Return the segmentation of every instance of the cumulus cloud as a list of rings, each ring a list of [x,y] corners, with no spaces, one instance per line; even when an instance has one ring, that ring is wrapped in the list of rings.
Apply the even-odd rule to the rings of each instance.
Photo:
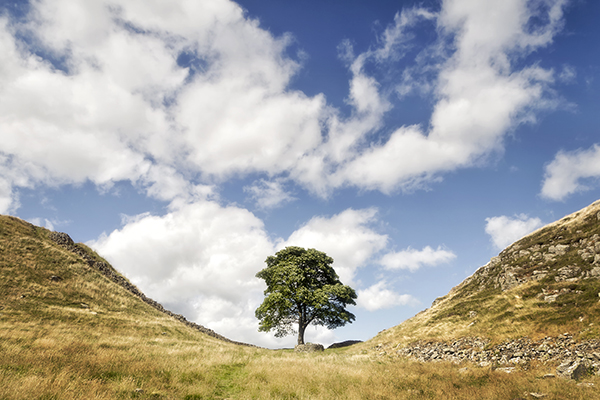
[[[513,217],[501,216],[486,218],[486,224],[485,231],[491,238],[492,242],[496,248],[500,250],[503,249],[517,240],[539,228],[544,225],[539,218],[530,218],[525,214],[520,214]]]
[[[272,183],[290,179],[323,197],[344,186],[387,192],[417,189],[439,179],[444,172],[479,164],[491,153],[502,151],[505,134],[521,122],[535,120],[535,110],[554,106],[549,88],[556,76],[535,64],[524,67],[514,62],[550,43],[562,26],[564,0],[537,2],[516,0],[478,4],[465,0],[443,0],[439,14],[422,8],[404,9],[378,37],[376,45],[356,55],[347,41],[339,50],[350,71],[347,102],[351,110],[348,116],[326,102],[324,95],[309,96],[288,86],[302,64],[285,53],[292,40],[290,35],[274,36],[245,15],[241,7],[228,0],[205,1],[179,0],[165,3],[136,0],[126,1],[42,0],[31,3],[30,12],[19,22],[0,17],[0,116],[0,129],[5,134],[0,145],[0,213],[18,208],[18,188],[91,182],[104,189],[119,181],[128,181],[160,200],[190,199],[229,178],[257,174],[259,183],[248,190],[267,208],[283,196]],[[414,79],[433,96],[435,104],[428,124],[387,128],[390,137],[379,137],[386,116],[395,106],[391,98],[407,81],[389,83],[385,71],[402,71],[405,78],[418,70],[429,71]],[[414,63],[405,59],[414,36],[412,30],[424,24],[439,36],[417,55]],[[375,68],[384,78],[370,73]]]
[[[589,181],[595,179],[597,186],[597,181],[600,176],[600,145],[595,144],[588,149],[581,149],[569,152],[565,151],[561,151],[557,153],[553,161],[546,166],[544,180],[542,184],[541,195],[549,199],[556,200],[563,200],[568,196],[574,193],[588,190],[595,184]],[[593,185],[586,184],[588,182]]]
[[[279,243],[278,248],[294,245],[309,248],[315,248],[326,253],[334,259],[333,266],[344,284],[353,285],[357,269],[365,265],[375,254],[387,246],[388,236],[377,232],[371,226],[376,220],[377,209],[371,208],[360,210],[349,209],[330,217],[315,217],[291,234],[287,241]]]
[[[251,213],[238,207],[223,207],[215,202],[205,201],[181,206],[162,216],[146,214],[126,218],[122,228],[100,238],[90,244],[146,293],[167,307],[213,329],[219,328],[218,332],[233,339],[240,338],[265,345],[275,343],[257,332],[257,323],[253,315],[254,310],[260,303],[264,284],[254,276],[262,268],[266,257],[274,252],[274,248],[264,229],[263,223]]]
[[[246,18],[238,4],[225,0],[208,3],[182,0],[161,4],[134,0],[110,2],[64,1],[33,1],[29,14],[20,22],[0,18],[0,48],[2,52],[0,86],[0,127],[6,139],[0,143],[0,168],[5,171],[0,189],[2,212],[18,207],[16,188],[91,182],[105,188],[118,181],[129,181],[147,191],[148,195],[167,201],[197,193],[198,186],[188,180],[199,176],[208,181],[224,179],[232,174],[254,172],[279,173],[291,169],[296,161],[320,144],[323,96],[308,97],[300,92],[287,90],[287,85],[300,66],[297,62],[283,55],[290,41],[288,35],[277,38],[260,28],[257,22]]]
[[[378,262],[388,270],[405,269],[413,272],[425,266],[436,266],[440,264],[447,263],[456,258],[456,255],[451,251],[439,246],[436,250],[429,246],[427,246],[420,250],[410,248],[397,252],[392,252],[385,255]]]
[[[253,313],[263,300],[264,282],[254,275],[265,267],[264,260],[285,246],[292,245],[320,249],[335,259],[334,266],[344,284],[351,284],[357,269],[366,265],[374,254],[385,247],[388,239],[370,226],[376,222],[376,209],[348,210],[330,217],[315,217],[297,230],[286,240],[271,241],[261,220],[247,210],[233,206],[223,206],[214,201],[203,200],[174,207],[166,214],[159,216],[148,213],[132,216],[124,216],[121,228],[103,236],[88,244],[106,258],[149,296],[167,307],[230,338],[270,347],[294,344],[294,338],[279,339],[258,332],[258,322]],[[364,308],[371,310],[377,307],[406,304],[410,297],[395,295],[382,284],[366,290],[364,298],[369,299]],[[326,329],[319,328],[311,333],[312,340],[333,341],[334,334]]]
[[[400,305],[413,305],[418,304],[418,300],[409,294],[399,294],[389,289],[387,284],[385,281],[381,281],[366,289],[357,291],[357,306],[367,309],[369,311],[374,311],[394,307]]]

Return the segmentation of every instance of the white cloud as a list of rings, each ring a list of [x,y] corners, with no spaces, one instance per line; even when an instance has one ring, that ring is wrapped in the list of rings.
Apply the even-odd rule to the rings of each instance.
[[[219,327],[218,332],[233,339],[239,338],[263,345],[276,345],[277,341],[258,333],[258,322],[253,316],[254,310],[261,302],[264,283],[254,276],[264,265],[264,260],[274,252],[274,248],[264,229],[263,223],[248,211],[235,207],[223,207],[214,202],[206,201],[192,204],[185,204],[163,216],[145,214],[125,219],[123,227],[90,244],[146,293],[167,307],[211,328]],[[243,327],[229,321],[244,321]]]
[[[445,249],[440,246],[435,250],[429,246],[427,246],[420,250],[410,248],[397,252],[388,253],[381,258],[379,262],[384,267],[389,270],[406,269],[413,272],[425,266],[436,266],[440,264],[447,263],[456,258],[456,255],[451,251]]]
[[[279,339],[258,332],[258,322],[253,313],[263,300],[264,281],[254,277],[256,273],[265,267],[264,260],[284,246],[293,245],[316,248],[335,258],[334,266],[344,284],[351,284],[356,270],[364,266],[373,255],[387,245],[387,236],[378,233],[369,226],[376,221],[374,209],[358,210],[349,209],[330,218],[316,217],[290,235],[287,241],[275,243],[269,239],[261,220],[248,211],[234,206],[224,207],[213,201],[200,200],[194,203],[180,204],[161,217],[146,213],[135,216],[123,216],[123,227],[99,238],[90,244],[143,291],[166,307],[233,339],[271,347],[288,346],[294,343],[294,337]],[[334,334],[320,327],[309,340],[333,341]],[[382,288],[379,301],[405,301],[407,297],[392,297]],[[375,296],[375,289],[371,289],[366,296]]]
[[[315,248],[326,253],[334,259],[333,267],[344,284],[352,286],[357,269],[363,266],[375,254],[387,245],[388,237],[375,231],[370,225],[376,221],[376,208],[359,210],[349,209],[331,217],[315,217],[293,233],[286,241],[279,244],[278,248],[283,248],[289,246],[298,246],[308,248]]]
[[[358,290],[357,306],[367,309],[369,311],[374,311],[394,307],[400,305],[411,305],[418,304],[418,301],[412,296],[408,294],[399,294],[387,288],[387,284],[385,281],[381,281],[363,290]]]
[[[334,186],[353,185],[363,188],[390,192],[400,188],[407,190],[422,187],[443,172],[475,165],[483,160],[492,152],[502,151],[504,135],[519,123],[536,120],[533,110],[555,106],[546,89],[553,80],[553,72],[536,66],[513,69],[512,59],[529,53],[542,46],[548,45],[561,26],[563,1],[546,2],[542,5],[516,0],[497,2],[475,2],[467,0],[448,0],[443,3],[437,22],[440,30],[453,40],[456,51],[445,61],[434,85],[438,100],[434,108],[428,132],[420,126],[404,126],[397,129],[385,143],[369,146],[341,165],[331,179]],[[532,30],[528,24],[540,16],[548,22]],[[358,55],[356,60],[362,60],[371,53]],[[385,42],[380,49],[385,52]],[[403,93],[410,89],[404,88]]]
[[[249,193],[252,199],[254,199],[258,207],[262,209],[267,209],[279,207],[286,203],[293,201],[295,198],[289,193],[285,191],[282,180],[269,181],[261,180],[252,185],[244,187],[244,192]]]
[[[574,193],[589,190],[591,187],[585,184],[585,180],[596,179],[600,178],[600,145],[595,144],[588,149],[581,149],[571,152],[561,151],[557,153],[553,161],[546,166],[544,179],[541,191],[541,196],[554,200],[562,200]]]
[[[208,3],[184,0],[162,3],[139,1],[92,2],[58,0],[31,3],[31,12],[23,23],[8,23],[4,17],[0,21],[0,48],[2,52],[0,86],[0,128],[5,134],[0,146],[0,154],[9,155],[10,161],[0,159],[3,177],[1,196],[3,211],[18,207],[16,188],[81,183],[89,180],[101,187],[108,187],[117,181],[127,180],[147,190],[148,195],[169,201],[194,196],[199,187],[188,181],[199,174],[208,180],[256,171],[276,174],[291,170],[297,161],[321,143],[323,96],[307,97],[303,93],[285,89],[300,65],[283,54],[290,41],[287,36],[276,38],[259,27],[256,21],[246,19],[241,8],[233,2],[221,0]],[[177,59],[184,52],[192,59],[190,68],[177,65]],[[41,58],[35,52],[49,54],[47,61]],[[25,43],[21,37],[32,38]]]
[[[400,12],[378,38],[377,45],[355,56],[348,43],[341,47],[351,75],[347,103],[352,107],[349,117],[327,104],[323,95],[310,97],[287,86],[302,65],[285,54],[292,39],[288,34],[277,38],[246,17],[240,6],[228,0],[205,2],[181,0],[164,3],[138,0],[122,1],[47,0],[31,3],[31,13],[20,23],[0,18],[0,116],[0,128],[4,134],[0,152],[12,160],[1,159],[0,207],[5,211],[18,207],[18,188],[90,182],[104,188],[126,179],[160,200],[188,199],[207,189],[189,181],[200,179],[205,183],[219,183],[233,176],[263,175],[280,184],[289,178],[322,197],[345,185],[386,192],[419,188],[439,178],[445,172],[478,164],[493,152],[502,151],[504,135],[519,123],[535,120],[534,110],[554,106],[547,89],[554,79],[553,72],[534,66],[516,68],[511,61],[549,44],[562,25],[563,0],[532,2],[514,0],[482,4],[466,0],[445,0],[438,15],[417,7]],[[372,135],[382,129],[384,117],[393,107],[390,97],[399,84],[383,85],[367,72],[372,68],[397,70],[411,46],[412,30],[420,24],[436,24],[439,38],[417,56],[416,65],[405,62],[404,76],[412,75],[416,69],[429,71],[417,78],[419,87],[428,87],[436,101],[428,129],[418,125],[397,127],[386,142]],[[176,64],[182,53],[190,60],[186,66]],[[48,54],[46,60],[35,54]]]
[[[539,228],[544,225],[539,218],[530,218],[525,214],[520,214],[513,217],[501,216],[486,218],[486,224],[485,231],[491,238],[492,242],[496,248],[500,250],[503,249],[517,240]]]
[[[558,77],[562,82],[567,83],[574,83],[576,80],[577,74],[577,70],[573,66],[566,64],[562,66],[564,67],[563,68]]]
[[[435,20],[436,14],[424,8],[413,7],[413,8],[404,9],[401,13],[396,13],[394,19],[394,23],[389,25],[384,31],[379,40],[381,46],[371,51],[371,53],[378,62],[390,59],[396,61],[404,56],[403,51],[411,47],[410,41],[414,36],[407,30],[425,20]]]
[[[30,219],[27,221],[37,226],[43,226],[47,229],[52,231],[54,230],[54,226],[53,222],[47,219],[43,219],[41,218],[38,217]]]

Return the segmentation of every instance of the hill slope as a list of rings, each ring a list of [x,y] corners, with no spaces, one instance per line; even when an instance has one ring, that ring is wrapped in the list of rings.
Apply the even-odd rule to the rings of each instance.
[[[377,335],[370,343],[409,343],[419,339],[425,339],[449,341],[465,337],[480,337],[497,344],[505,340],[527,337],[535,340],[567,333],[578,341],[600,337],[600,324],[600,200],[591,205],[542,228],[526,236],[508,247],[443,297],[436,299],[431,307],[399,325]]]
[[[100,398],[128,397],[151,386],[157,398],[165,390],[172,394],[200,396],[204,393],[217,393],[220,367],[260,350],[237,345],[208,329],[185,320],[182,316],[166,311],[157,303],[149,299],[100,257],[84,245],[73,243],[67,235],[49,231],[13,217],[0,216],[0,389],[0,399],[17,398]],[[223,354],[219,357],[207,357],[201,365],[196,360],[204,354]]]
[[[384,358],[369,354],[354,346],[312,354],[281,350],[274,351],[233,344],[182,319],[161,311],[161,307],[148,299],[97,255],[81,244],[73,244],[65,234],[53,233],[15,218],[0,216],[0,400],[43,399],[198,399],[370,399],[396,398],[417,399],[445,398],[462,399],[514,399],[525,393],[552,393],[556,398],[587,399],[600,397],[600,377],[589,377],[587,386],[535,378],[546,372],[545,366],[509,375],[487,368],[469,369],[467,374],[461,366],[450,364],[417,363],[405,358]]]

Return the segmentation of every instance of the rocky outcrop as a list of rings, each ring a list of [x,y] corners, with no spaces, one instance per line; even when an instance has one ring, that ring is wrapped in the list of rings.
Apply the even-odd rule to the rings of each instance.
[[[579,279],[600,279],[600,235],[595,234],[589,238],[582,238],[570,244],[544,245],[537,244],[525,249],[513,248],[509,248],[496,257],[492,258],[489,263],[477,270],[474,275],[467,279],[462,285],[474,282],[478,283],[476,290],[482,290],[488,287],[500,288],[503,292],[530,281],[540,281],[548,277],[557,282],[573,282]],[[573,256],[574,262],[559,268],[555,268],[559,258],[564,256],[568,253]]]
[[[172,317],[193,329],[197,330],[220,340],[239,345],[255,347],[254,345],[233,341],[203,326],[187,320],[183,315],[177,314],[165,309],[161,304],[143,294],[138,288],[121,275],[110,265],[93,257],[86,248],[77,244],[70,238],[68,234],[60,232],[51,232],[48,237],[57,244],[71,252],[82,258],[89,267],[98,271],[107,278],[120,286],[137,297],[141,300],[159,311]]]
[[[492,288],[508,291],[518,286],[532,281],[549,283],[574,282],[581,279],[600,279],[600,200],[587,207],[556,222],[548,225],[512,244],[453,289],[449,294],[434,301],[432,306],[436,306],[443,300],[448,300],[463,289],[473,293]]]

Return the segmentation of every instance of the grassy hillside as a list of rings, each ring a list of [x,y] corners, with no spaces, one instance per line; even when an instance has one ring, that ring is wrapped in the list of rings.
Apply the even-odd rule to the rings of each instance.
[[[588,207],[540,229],[514,243],[446,295],[436,300],[432,307],[399,325],[381,333],[371,342],[406,343],[420,339],[450,340],[467,336],[485,337],[496,343],[509,339],[525,336],[535,340],[547,336],[555,336],[567,332],[573,334],[576,340],[600,339],[600,201]]]
[[[526,370],[511,374],[471,365],[457,365],[448,363],[422,364],[402,358],[382,356],[357,347],[330,350],[317,354],[299,354],[291,351],[262,349],[229,343],[199,331],[156,309],[90,266],[88,260],[49,239],[51,232],[12,217],[0,216],[0,399],[207,399],[457,399],[515,399],[533,393],[548,393],[558,399],[586,399],[600,397],[597,387],[579,386],[574,382],[539,379],[544,374],[551,371],[551,366],[532,365]],[[77,247],[96,260],[105,262],[79,243]],[[588,381],[600,385],[598,378],[590,377]]]

